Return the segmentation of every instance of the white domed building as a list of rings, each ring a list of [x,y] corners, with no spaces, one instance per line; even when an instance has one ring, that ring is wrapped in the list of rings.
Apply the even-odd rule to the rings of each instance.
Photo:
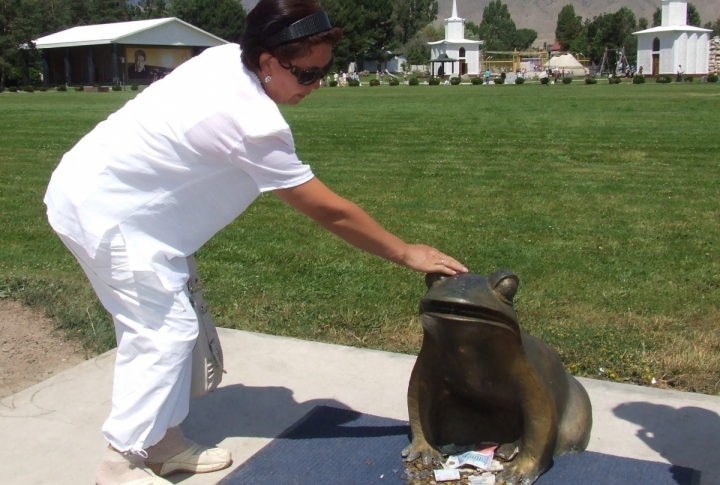
[[[481,73],[480,48],[484,41],[465,39],[465,19],[458,17],[457,11],[456,0],[453,0],[452,15],[445,20],[445,39],[429,43],[431,51],[431,72],[434,77],[443,74],[447,76],[460,76],[464,75],[477,76]]]
[[[662,0],[662,25],[634,33],[638,38],[638,46],[637,61],[638,69],[643,66],[643,73],[647,75],[674,74],[681,70],[684,74],[708,75],[710,36],[711,30],[693,26],[687,24],[687,2],[683,0]]]

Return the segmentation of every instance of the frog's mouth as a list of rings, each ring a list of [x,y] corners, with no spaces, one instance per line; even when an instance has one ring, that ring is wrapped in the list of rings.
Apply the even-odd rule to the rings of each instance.
[[[471,320],[500,327],[518,333],[517,323],[508,316],[503,313],[493,310],[489,308],[455,302],[429,300],[431,301],[421,301],[420,306],[420,314],[431,314],[435,316],[447,319],[464,320]]]

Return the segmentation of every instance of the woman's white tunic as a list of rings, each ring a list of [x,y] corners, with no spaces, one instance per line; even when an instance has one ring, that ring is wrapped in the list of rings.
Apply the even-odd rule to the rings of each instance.
[[[228,44],[210,49],[185,63],[164,79],[153,84],[98,126],[65,155],[53,174],[45,198],[50,223],[55,231],[70,238],[93,257],[104,234],[118,227],[125,241],[132,270],[156,272],[166,290],[178,291],[188,279],[186,258],[244,211],[261,192],[300,185],[314,177],[309,167],[298,160],[291,131],[274,102],[266,95],[254,74],[241,64],[239,45]]]

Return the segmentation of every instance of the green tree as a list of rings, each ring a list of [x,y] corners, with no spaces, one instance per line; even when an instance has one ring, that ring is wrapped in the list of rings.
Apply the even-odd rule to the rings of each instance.
[[[507,4],[503,4],[501,0],[491,0],[489,4],[484,8],[482,20],[479,26],[479,35],[481,39],[485,41],[486,50],[504,51],[511,50],[516,42],[516,25],[512,19]]]
[[[428,24],[427,26],[423,28],[420,32],[425,36],[428,42],[438,41],[445,38],[445,28],[444,24],[435,29],[432,24]]]
[[[402,45],[406,44],[422,27],[432,22],[437,18],[438,8],[438,4],[437,0],[395,0],[393,7],[392,21],[395,25],[394,32],[396,42]]]
[[[648,19],[644,17],[642,17],[638,19],[638,28],[642,30],[648,29],[649,25]]]
[[[710,29],[713,31],[710,35],[712,39],[713,38],[717,36],[720,36],[720,17],[718,17],[718,18],[714,23],[710,22],[707,22],[703,28]]]
[[[417,35],[407,43],[405,47],[405,56],[407,59],[409,64],[414,65],[426,65],[430,59],[430,49],[426,41]]]
[[[136,6],[128,4],[128,17],[132,20],[137,20],[163,18],[167,15],[166,9],[168,8],[166,0],[139,0]]]
[[[585,56],[590,57],[590,46],[588,38],[587,24],[590,22],[585,20],[582,31],[574,38],[569,47],[570,51],[578,55],[585,57]]]
[[[245,10],[238,0],[172,0],[168,10],[169,14],[225,40],[233,42],[237,42],[242,33],[245,19],[247,14]]]
[[[536,30],[526,28],[516,29],[515,38],[513,44],[513,48],[517,48],[519,50],[523,50],[527,49],[534,43],[538,35]]]
[[[480,37],[480,30],[478,25],[471,21],[467,21],[465,25],[465,38],[473,40],[482,40]]]
[[[70,11],[71,19],[71,25],[76,26],[90,24],[90,0],[68,0],[68,7]]]
[[[661,7],[658,7],[653,14],[653,22],[652,27],[657,27],[662,25],[662,11]]]
[[[128,20],[128,16],[126,0],[91,0],[88,11],[89,15],[88,24],[98,24],[120,22]]]
[[[428,24],[417,32],[409,42],[403,47],[403,53],[408,60],[408,63],[414,65],[427,65],[430,59],[431,51],[428,42],[432,42],[444,39],[445,35],[443,24],[436,29],[432,24]]]
[[[610,60],[613,64],[617,62],[617,51],[623,48],[630,63],[634,63],[637,55],[637,38],[631,34],[637,30],[637,21],[634,13],[628,7],[621,7],[617,12],[598,16],[587,24],[587,34],[588,46],[586,54],[597,64],[601,61],[606,48],[610,49]]]
[[[396,37],[392,18],[394,5],[394,0],[320,0],[321,5],[325,8],[333,24],[343,27],[343,37],[334,50],[336,68],[346,70],[349,62],[357,62],[358,67],[362,67],[362,61],[366,58],[384,59],[389,57],[394,50],[399,50],[401,46]]]
[[[562,51],[568,51],[573,40],[582,32],[583,28],[582,17],[575,14],[574,6],[571,3],[563,7],[558,15],[557,25],[556,27],[555,34],[556,40],[560,43]]]
[[[71,21],[71,16],[68,3],[62,0],[0,0],[0,86],[4,87],[11,73],[17,82],[22,82],[24,67],[36,67],[39,61],[39,55],[34,46],[33,41],[39,37],[61,30],[69,26]]]
[[[687,18],[686,20],[688,25],[699,27],[702,25],[701,17],[695,5],[691,3],[687,3]]]

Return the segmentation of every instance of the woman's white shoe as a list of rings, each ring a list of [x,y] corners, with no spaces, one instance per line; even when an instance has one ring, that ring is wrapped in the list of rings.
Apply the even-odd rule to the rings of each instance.
[[[177,472],[196,473],[206,473],[221,470],[228,467],[232,462],[232,458],[231,454],[228,450],[220,448],[212,448],[204,447],[194,443],[191,447],[161,463],[156,463],[149,461],[145,462],[146,466],[159,476],[165,477]]]
[[[95,478],[96,485],[172,485],[171,483],[158,476],[144,464],[144,458],[141,456],[122,454],[109,447],[98,467]]]

